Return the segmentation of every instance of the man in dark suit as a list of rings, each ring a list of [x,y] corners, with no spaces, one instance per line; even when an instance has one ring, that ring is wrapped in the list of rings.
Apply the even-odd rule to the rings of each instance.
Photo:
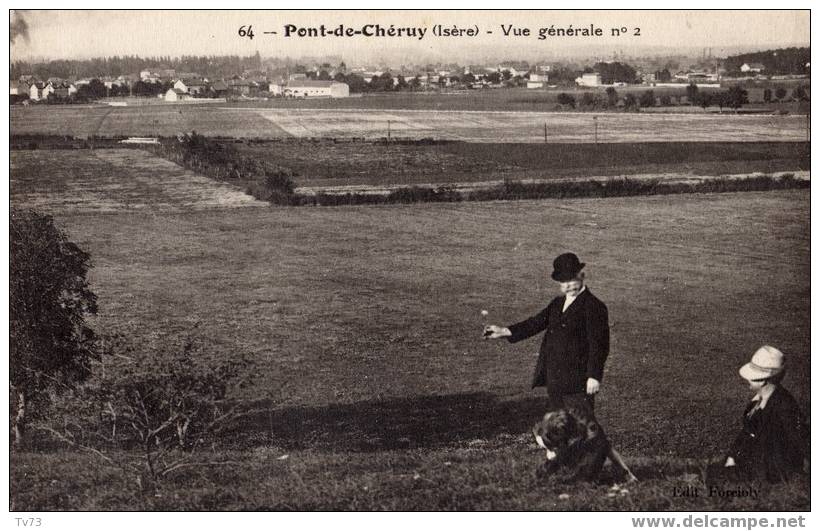
[[[607,307],[584,284],[583,264],[574,253],[564,253],[554,260],[552,278],[559,283],[562,295],[554,298],[545,309],[529,319],[507,327],[490,325],[485,328],[484,335],[485,339],[507,338],[512,344],[545,331],[531,387],[546,386],[552,409],[564,408],[566,397],[583,397],[591,409],[594,405],[594,395],[599,391],[610,341]]]

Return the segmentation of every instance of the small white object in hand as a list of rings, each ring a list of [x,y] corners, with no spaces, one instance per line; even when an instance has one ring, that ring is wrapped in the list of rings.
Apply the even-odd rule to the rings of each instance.
[[[486,316],[488,315],[488,311],[486,310],[482,310],[481,313],[482,316]]]
[[[562,500],[565,500],[570,498],[569,494],[563,493],[561,494],[560,494],[558,498]]]
[[[285,460],[289,458],[289,454],[285,454],[277,458],[279,460]]]

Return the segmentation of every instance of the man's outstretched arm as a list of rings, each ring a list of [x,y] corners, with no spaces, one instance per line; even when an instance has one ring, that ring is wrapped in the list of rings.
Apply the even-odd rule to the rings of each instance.
[[[548,310],[546,308],[534,316],[521,322],[505,327],[490,325],[485,328],[485,338],[490,339],[496,339],[506,337],[511,344],[531,337],[545,330],[547,326],[547,320]]]

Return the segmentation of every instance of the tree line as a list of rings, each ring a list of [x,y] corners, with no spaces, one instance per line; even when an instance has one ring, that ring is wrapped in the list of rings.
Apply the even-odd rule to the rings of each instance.
[[[621,97],[614,87],[607,87],[604,94],[599,93],[585,92],[578,97],[572,94],[564,93],[559,93],[556,98],[556,102],[565,107],[574,108],[607,109],[621,107],[625,110],[637,110],[643,107],[666,106],[673,105],[673,95],[666,93],[656,96],[654,90],[647,90],[637,95],[630,92]],[[740,86],[735,86],[723,91],[702,91],[694,84],[689,84],[685,90],[685,95],[689,105],[696,105],[705,108],[712,106],[718,106],[721,110],[725,107],[737,109],[748,103],[748,92]],[[680,102],[681,93],[676,99]]]
[[[765,68],[764,73],[768,75],[787,74],[808,74],[810,70],[809,64],[811,60],[810,47],[791,47],[787,48],[741,54],[727,57],[724,64],[729,74],[741,74],[740,68],[745,63],[761,63]]]
[[[68,78],[100,77],[107,76],[117,77],[121,75],[134,74],[144,70],[157,70],[172,69],[178,72],[194,72],[209,78],[226,78],[242,72],[263,70],[264,65],[258,52],[250,56],[227,55],[221,56],[186,56],[176,57],[164,56],[156,57],[124,56],[102,57],[87,59],[62,59],[36,63],[28,61],[15,61],[11,63],[10,73],[11,79],[18,79],[22,75],[32,74],[42,79],[51,77]]]

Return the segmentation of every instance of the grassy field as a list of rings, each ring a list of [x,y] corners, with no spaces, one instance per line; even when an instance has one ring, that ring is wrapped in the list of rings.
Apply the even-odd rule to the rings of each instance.
[[[104,150],[12,151],[10,188],[14,204],[24,204],[45,212],[116,212],[145,210],[154,211],[192,211],[215,208],[246,207],[267,207],[267,203],[257,201],[234,187],[193,173],[173,163],[142,151],[127,149],[102,149]]]
[[[90,135],[113,136],[170,136],[194,130],[204,135],[255,138],[308,137],[369,138],[387,137],[389,128],[391,137],[448,139],[487,143],[502,142],[520,142],[543,143],[545,123],[549,141],[561,143],[595,143],[595,124],[592,113],[574,113],[489,111],[385,110],[289,108],[285,109],[270,108],[261,103],[256,107],[163,104],[133,107],[65,106],[11,107],[11,130],[13,134],[61,134],[84,137]],[[806,139],[806,116],[738,115],[701,115],[642,113],[604,113],[597,116],[597,141],[602,142],[714,141],[800,141]]]
[[[492,144],[450,143],[430,145],[371,143],[298,142],[277,142],[237,144],[238,149],[246,155],[290,168],[298,174],[296,181],[300,186],[366,185],[475,182],[511,179],[531,179],[673,173],[715,176],[729,174],[806,170],[810,169],[810,148],[808,143],[768,142],[663,143],[575,144]]]
[[[72,509],[713,509],[809,509],[808,482],[800,481],[765,492],[762,499],[674,498],[673,487],[698,482],[699,466],[723,453],[737,427],[748,392],[735,371],[761,343],[771,343],[788,353],[790,369],[786,384],[807,412],[810,400],[809,369],[809,191],[373,207],[321,208],[197,208],[198,188],[214,186],[167,167],[139,186],[141,208],[128,208],[119,188],[141,178],[104,159],[94,171],[79,172],[60,155],[63,165],[36,163],[12,154],[12,205],[47,205],[61,226],[93,257],[92,287],[99,297],[100,313],[92,322],[99,333],[123,332],[145,343],[195,331],[210,358],[246,353],[253,359],[254,385],[234,395],[256,409],[211,451],[236,465],[183,472],[148,495],[140,495],[116,470],[70,450],[12,454],[11,489],[15,510]],[[489,323],[506,324],[533,314],[547,302],[556,289],[547,276],[551,257],[570,248],[588,263],[590,287],[610,308],[613,343],[597,411],[612,440],[644,481],[610,497],[607,485],[567,487],[537,483],[531,473],[543,457],[525,433],[544,410],[545,397],[528,389],[537,340],[515,345],[480,340],[484,309]],[[191,184],[170,210],[163,180],[168,175]],[[79,182],[105,209],[65,199]]]
[[[557,101],[558,94],[567,93],[579,100],[584,93],[605,96],[605,87],[596,88],[562,87],[547,89],[519,89],[465,90],[438,92],[369,93],[361,96],[341,99],[315,99],[299,100],[276,98],[263,102],[231,102],[236,106],[250,107],[264,106],[273,108],[364,109],[461,110],[543,112],[561,108]],[[763,87],[784,86],[790,93],[798,84],[808,88],[810,79],[802,79],[775,83],[743,83],[749,94],[750,107],[764,108],[795,113],[800,112],[800,106],[795,102],[770,103],[763,105]],[[685,87],[661,87],[634,86],[615,88],[620,97],[630,93],[638,97],[647,90],[652,90],[655,96],[669,95],[674,98],[685,96]],[[676,109],[681,112],[687,112],[693,109],[688,105],[675,105],[667,110]],[[713,88],[702,88],[708,92],[715,92]],[[709,111],[718,112],[718,107],[713,107]],[[704,111],[698,107],[694,107],[699,113]],[[732,83],[721,90],[726,90]]]

